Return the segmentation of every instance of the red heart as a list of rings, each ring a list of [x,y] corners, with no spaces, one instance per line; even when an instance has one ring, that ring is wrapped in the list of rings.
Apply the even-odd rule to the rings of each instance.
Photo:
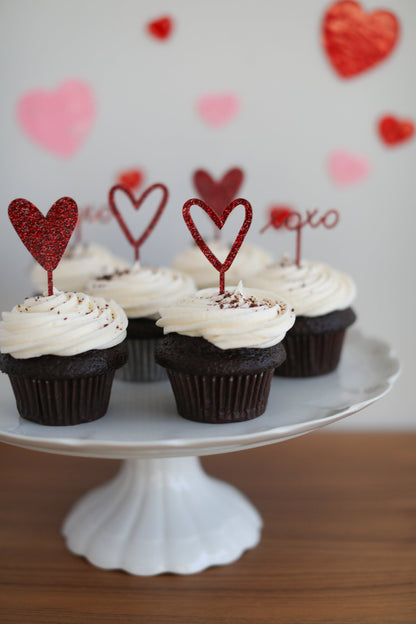
[[[170,35],[172,31],[173,26],[173,22],[171,18],[167,16],[163,16],[147,24],[147,29],[150,34],[157,39],[162,40],[167,39]]]
[[[159,220],[168,199],[168,191],[165,185],[158,183],[147,188],[137,200],[134,197],[129,189],[120,185],[116,185],[111,188],[109,194],[109,202],[110,208],[126,237],[135,250],[135,260],[139,260],[139,248],[145,241],[153,230]],[[162,189],[162,197],[155,213],[149,224],[139,238],[134,238],[126,224],[115,203],[114,195],[116,191],[122,191],[130,200],[135,210],[138,210],[148,195],[158,188]]]
[[[227,171],[219,181],[215,181],[207,171],[201,170],[197,170],[194,174],[193,179],[195,188],[203,200],[210,205],[216,214],[221,217],[226,206],[235,198],[240,187],[243,181],[244,175],[241,169],[234,168]]]
[[[139,187],[143,181],[144,176],[142,171],[138,169],[130,169],[124,171],[120,173],[117,179],[118,184],[124,186],[133,191]]]
[[[292,208],[288,206],[273,206],[270,210],[270,218],[271,224],[274,228],[279,229],[286,221],[289,216],[294,212]]]
[[[64,252],[77,223],[78,213],[77,205],[74,200],[68,197],[63,197],[56,201],[48,212],[46,218],[30,201],[23,199],[16,199],[10,203],[8,211],[10,220],[19,236],[26,247],[39,264],[48,272],[52,272],[58,264]]]
[[[325,15],[323,23],[323,44],[333,66],[341,77],[348,78],[367,70],[387,57],[392,51],[399,37],[400,25],[395,15],[389,11],[379,10],[366,14],[358,2],[350,0],[343,0],[330,6]]]
[[[219,218],[214,210],[203,201],[195,198],[187,201],[183,207],[183,216],[186,224],[197,245],[217,271],[220,273],[220,294],[224,293],[224,274],[230,267],[244,240],[250,226],[252,219],[252,208],[250,204],[247,200],[240,198],[229,203],[223,211]],[[245,207],[245,216],[244,221],[224,262],[220,262],[207,245],[200,234],[190,214],[190,210],[193,205],[198,205],[207,213],[217,227],[221,230],[230,214],[237,206],[242,205]]]
[[[412,121],[407,119],[405,120],[401,120],[391,115],[385,116],[378,121],[378,128],[379,134],[383,141],[388,145],[395,145],[411,138],[414,133],[414,125]]]

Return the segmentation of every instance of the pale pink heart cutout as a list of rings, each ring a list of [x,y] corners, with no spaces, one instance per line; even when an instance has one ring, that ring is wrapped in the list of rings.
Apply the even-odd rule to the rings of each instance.
[[[93,123],[96,113],[95,102],[92,91],[88,84],[78,79],[72,79],[64,82],[54,90],[33,89],[24,94],[17,103],[17,115],[19,123],[26,134],[39,145],[56,154],[63,157],[70,157],[79,149],[85,140]]]
[[[234,119],[239,110],[240,104],[237,95],[230,93],[224,93],[222,94],[209,94],[202,96],[197,100],[196,105],[197,110],[201,118],[209,125],[215,127],[222,127]]]
[[[338,150],[330,153],[328,160],[328,171],[333,182],[339,186],[346,186],[356,184],[362,181],[368,174],[370,170],[370,165],[366,158],[362,156],[353,154],[344,150]]]

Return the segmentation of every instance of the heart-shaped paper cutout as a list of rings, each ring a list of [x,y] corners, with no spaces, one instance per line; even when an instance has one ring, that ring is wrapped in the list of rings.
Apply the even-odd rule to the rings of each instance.
[[[232,93],[225,93],[223,94],[211,94],[202,96],[197,100],[196,107],[201,118],[208,124],[214,127],[222,127],[231,121],[236,115],[239,109],[239,101],[237,96]]]
[[[142,184],[144,176],[143,172],[139,169],[133,169],[135,168],[123,171],[118,175],[117,183],[125,187],[126,187],[132,191],[137,190],[140,185]]]
[[[364,157],[341,150],[333,152],[329,157],[328,162],[328,170],[333,182],[339,186],[346,186],[358,183],[366,177],[370,170],[370,166],[368,162]]]
[[[96,111],[94,99],[89,86],[81,80],[68,80],[55,90],[49,91],[38,89],[31,90],[21,97],[17,105],[17,115],[20,125],[28,136],[38,144],[50,151],[63,157],[70,157],[77,151],[85,140],[94,120]]]
[[[342,0],[331,5],[326,12],[323,22],[323,44],[329,59],[336,72],[343,78],[349,78],[369,69],[385,59],[392,51],[397,42],[400,31],[400,25],[395,15],[389,11],[379,10],[367,13],[362,9],[359,3],[351,0]]]
[[[414,133],[414,123],[409,119],[399,119],[391,114],[380,119],[378,123],[378,131],[381,138],[386,145],[394,146],[410,139]]]
[[[250,204],[247,200],[240,198],[236,199],[227,205],[221,216],[217,216],[213,209],[200,199],[194,198],[187,201],[183,207],[183,216],[186,224],[191,234],[199,248],[209,261],[220,274],[220,294],[224,293],[224,278],[225,272],[229,269],[243,242],[250,226],[252,219],[252,208]],[[243,205],[245,209],[245,217],[242,225],[226,258],[222,264],[205,242],[199,232],[190,214],[190,210],[193,205],[197,205],[204,210],[220,231],[231,213],[238,205]]]
[[[225,208],[236,196],[243,182],[244,175],[241,169],[237,168],[233,168],[226,172],[221,179],[216,182],[207,171],[200,169],[195,172],[193,178],[194,185],[199,195],[214,211],[218,217],[221,217]]]
[[[147,29],[150,35],[159,40],[166,40],[171,34],[173,27],[173,22],[171,18],[167,16],[163,16],[147,24]]]
[[[139,260],[139,249],[153,230],[159,220],[168,200],[168,191],[165,185],[158,183],[147,188],[138,199],[135,199],[129,188],[120,185],[116,185],[111,188],[109,194],[109,203],[111,211],[116,218],[121,228],[127,239],[133,247],[135,251],[135,261]],[[157,189],[162,189],[162,197],[155,213],[150,222],[143,232],[139,237],[134,238],[130,231],[115,202],[115,193],[119,191],[125,194],[129,199],[134,209],[138,210],[150,193]]]

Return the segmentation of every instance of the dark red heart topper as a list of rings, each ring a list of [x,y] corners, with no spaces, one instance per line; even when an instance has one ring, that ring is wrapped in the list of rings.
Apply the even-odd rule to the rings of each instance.
[[[323,44],[331,63],[338,74],[343,78],[349,78],[369,69],[383,60],[391,53],[397,42],[400,31],[400,23],[394,14],[385,10],[378,10],[368,13],[363,10],[359,3],[352,0],[341,0],[330,5],[323,20]]]
[[[232,168],[224,174],[220,180],[216,181],[212,177],[207,171],[200,169],[196,171],[193,176],[193,180],[195,188],[203,201],[205,201],[220,218],[225,208],[236,196],[242,184],[244,177],[243,171],[238,168]]]
[[[138,199],[135,199],[129,188],[120,185],[116,185],[111,188],[109,194],[109,203],[110,207],[129,243],[133,246],[135,253],[135,261],[139,260],[139,249],[151,233],[159,220],[162,213],[166,205],[169,195],[166,186],[160,183],[157,183],[147,188]],[[126,224],[115,202],[115,193],[119,191],[125,194],[129,199],[134,209],[138,210],[149,195],[157,189],[162,189],[162,197],[155,213],[149,224],[144,231],[138,238],[134,238]]]
[[[249,202],[243,198],[236,199],[227,205],[219,218],[214,210],[203,201],[196,198],[194,198],[187,201],[183,207],[183,217],[188,228],[195,241],[201,250],[220,275],[219,291],[222,295],[224,292],[224,278],[225,272],[229,269],[243,242],[250,226],[252,219],[252,208]],[[207,245],[200,234],[190,214],[190,210],[193,205],[197,205],[204,210],[220,231],[227,220],[229,215],[237,206],[242,205],[245,209],[245,216],[244,221],[226,258],[222,264],[219,260]]]
[[[73,199],[68,197],[63,197],[56,201],[45,216],[28,200],[19,198],[11,202],[8,210],[9,218],[17,233],[26,247],[35,259],[48,273],[48,294],[53,295],[52,272],[57,266],[66,248],[73,231],[76,227],[78,216],[78,210],[77,205]]]

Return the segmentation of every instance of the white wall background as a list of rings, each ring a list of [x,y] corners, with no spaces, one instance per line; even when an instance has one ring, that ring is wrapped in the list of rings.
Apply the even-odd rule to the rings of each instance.
[[[70,194],[80,206],[102,206],[118,171],[137,166],[145,172],[147,184],[162,180],[170,190],[170,201],[161,222],[143,249],[142,258],[148,264],[168,264],[175,253],[191,241],[180,212],[184,201],[195,194],[190,175],[200,166],[218,177],[233,165],[244,168],[245,182],[240,194],[251,201],[256,214],[248,240],[262,244],[277,256],[294,248],[293,236],[270,230],[260,237],[269,205],[287,203],[300,210],[338,208],[342,218],[337,230],[305,231],[303,256],[323,260],[356,277],[359,295],[355,306],[361,330],[391,342],[402,361],[403,373],[389,396],[337,426],[347,428],[416,428],[413,392],[415,372],[414,288],[416,205],[416,137],[394,148],[383,145],[375,130],[378,117],[389,112],[416,122],[416,92],[414,76],[416,53],[416,3],[412,0],[388,0],[382,6],[395,13],[401,24],[401,37],[392,55],[375,68],[349,80],[341,79],[331,68],[320,42],[321,20],[329,3],[322,0],[209,0],[164,0],[2,0],[0,7],[1,88],[0,93],[1,166],[0,207],[1,309],[8,309],[32,292],[27,273],[30,257],[7,219],[7,206],[14,197],[26,197],[45,213],[58,197]],[[29,139],[18,123],[15,106],[22,95],[34,89],[53,90],[72,77],[89,83],[97,105],[95,120],[82,147],[70,158],[62,158]],[[197,115],[195,103],[202,94],[234,92],[241,102],[237,117],[221,128],[212,128]],[[370,175],[354,185],[338,187],[327,173],[327,156],[338,148],[361,156],[370,164]],[[84,226],[84,239],[99,241],[130,260],[132,253],[114,221],[111,225],[93,224]],[[172,36],[162,43],[150,37],[144,28],[147,22],[164,14],[172,15],[175,26]],[[364,0],[365,10],[380,8],[379,2]]]

